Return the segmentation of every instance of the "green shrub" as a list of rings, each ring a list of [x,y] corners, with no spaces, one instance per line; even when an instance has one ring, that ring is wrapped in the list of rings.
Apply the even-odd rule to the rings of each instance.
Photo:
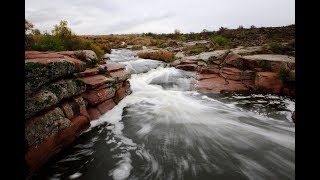
[[[291,55],[295,55],[293,54],[295,50],[295,43],[296,42],[292,41],[287,44],[275,43],[271,43],[269,46],[269,50],[273,53],[278,54]]]
[[[103,53],[107,53],[110,54],[111,53],[111,49],[113,49],[109,46],[111,45],[104,45],[106,44],[102,45],[101,49],[105,52]]]
[[[34,43],[31,47],[32,50],[41,51],[60,51],[64,50],[63,41],[62,43],[61,39],[55,36],[49,35],[50,34],[45,34],[36,42],[34,42]]]
[[[212,37],[211,41],[219,46],[225,46],[229,44],[229,43],[228,39],[220,35],[216,35]]]
[[[65,21],[61,21],[59,25],[55,25],[53,31],[52,29],[52,34],[47,33],[43,34],[40,33],[40,31],[34,30],[32,34],[26,34],[27,39],[26,40],[26,45],[25,45],[27,50],[46,51],[61,51],[65,50],[69,51],[80,50],[93,50],[99,58],[104,54],[103,50],[97,45],[91,41],[75,35],[71,30],[71,29],[67,27],[67,22]]]
[[[204,52],[208,51],[209,49],[206,44],[196,44],[196,45],[188,47],[183,48],[183,51],[187,52],[187,53],[196,55],[201,53]]]

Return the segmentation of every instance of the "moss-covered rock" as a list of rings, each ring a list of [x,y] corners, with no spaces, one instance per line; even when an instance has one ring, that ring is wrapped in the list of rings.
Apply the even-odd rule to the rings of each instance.
[[[54,108],[54,109],[46,113],[33,118],[27,121],[25,125],[25,136],[27,144],[27,148],[33,147],[41,143],[48,137],[55,134],[64,129],[67,127],[71,126],[71,121],[64,116],[63,111],[59,108]]]
[[[86,86],[84,82],[78,79],[73,79],[69,80],[62,80],[48,85],[44,87],[40,90],[32,95],[26,98],[25,105],[25,118],[28,118],[43,110],[45,110],[57,104],[63,99],[71,97],[82,93],[86,90]]]
[[[75,59],[71,60],[67,58],[56,58],[54,59],[29,59],[25,61],[25,90],[26,94],[33,92],[39,88],[40,86],[57,78],[71,74],[77,72],[84,71],[85,69],[85,64],[80,61],[76,60]]]

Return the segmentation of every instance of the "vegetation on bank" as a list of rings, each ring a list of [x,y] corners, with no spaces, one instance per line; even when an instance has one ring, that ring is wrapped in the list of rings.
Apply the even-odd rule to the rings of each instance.
[[[98,57],[102,57],[104,53],[110,53],[111,49],[110,47],[104,44],[95,44],[92,40],[86,39],[80,36],[78,36],[74,33],[71,30],[67,25],[68,25],[67,21],[62,21],[57,25],[55,25],[51,33],[46,32],[42,33],[39,30],[34,28],[32,24],[26,20],[25,23],[25,50],[46,51],[62,51],[67,50],[65,51],[84,50],[92,50],[96,53]]]
[[[231,48],[239,46],[258,46],[266,44],[282,43],[286,43],[290,41],[295,39],[295,25],[289,25],[291,26],[275,27],[265,27],[257,28],[253,26],[249,28],[245,28],[242,26],[236,29],[230,29],[222,27],[217,31],[210,31],[205,29],[201,32],[197,33],[192,32],[188,33],[182,33],[178,30],[176,30],[172,33],[166,34],[165,33],[159,34],[149,32],[149,33],[134,34],[116,35],[113,34],[109,35],[83,36],[84,38],[92,40],[97,44],[102,43],[108,43],[113,48],[125,47],[124,43],[127,45],[132,45],[155,46],[159,48],[173,47],[177,47],[181,46],[181,42],[187,42],[192,41],[205,40],[209,41],[214,44],[215,48],[223,49],[224,48]]]
[[[140,52],[136,55],[138,55],[138,57],[146,59],[161,60],[159,61],[169,62],[173,61],[175,58],[174,54],[172,52],[165,50],[158,50],[156,51],[150,51]]]
[[[51,33],[46,32],[42,33],[37,29],[34,29],[32,24],[26,21],[26,35],[25,46],[26,50],[49,51],[76,50],[81,50],[86,49],[93,50],[99,58],[105,53],[111,53],[111,49],[121,48],[125,48],[129,45],[132,45],[132,50],[141,50],[142,46],[164,48],[171,48],[170,51],[182,51],[186,54],[191,55],[196,55],[202,52],[213,51],[219,49],[225,49],[234,48],[240,46],[263,46],[263,52],[275,54],[295,55],[295,25],[280,27],[265,27],[257,28],[253,26],[249,28],[245,28],[242,26],[236,29],[230,29],[222,27],[217,31],[210,31],[205,29],[199,33],[181,33],[181,31],[177,29],[172,33],[166,34],[145,33],[137,34],[132,34],[116,35],[112,34],[108,35],[89,35],[79,36],[75,35],[67,25],[67,21],[61,21],[59,25],[55,25]],[[190,46],[184,46],[183,43],[193,41],[198,41],[201,40],[205,40],[209,43],[201,43]]]

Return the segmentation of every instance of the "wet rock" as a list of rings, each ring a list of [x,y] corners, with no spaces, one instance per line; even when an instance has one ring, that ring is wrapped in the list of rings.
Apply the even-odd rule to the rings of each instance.
[[[197,78],[198,80],[195,86],[195,90],[196,90],[203,93],[216,93],[235,92],[244,92],[249,90],[245,84],[244,84],[240,81],[226,80],[222,77],[221,77],[216,74],[202,74]]]
[[[90,117],[91,121],[94,120],[98,119],[101,115],[102,115],[98,109],[99,108],[94,107],[90,107],[89,109],[88,107],[88,113]]]
[[[126,95],[126,87],[121,86],[118,90],[117,89],[116,95],[114,99],[114,101],[117,105]]]
[[[246,85],[239,81],[229,80],[227,80],[227,86],[226,84],[225,89],[221,90],[221,93],[230,92],[236,92],[240,93],[241,92],[245,92],[249,90],[246,86]]]
[[[295,111],[293,111],[292,116],[291,115],[292,119],[292,120],[295,124]]]
[[[109,99],[109,100],[103,102],[97,105],[97,108],[101,114],[103,114],[112,109],[112,108],[116,106],[115,101],[114,103],[113,99]]]
[[[282,81],[278,78],[277,73],[271,72],[257,72],[256,75],[255,81],[255,85],[256,85],[259,91],[263,92],[267,92],[276,93],[276,94],[281,93],[281,92],[283,85]]]
[[[84,116],[79,116],[73,119],[72,120],[72,124],[70,120],[67,122],[71,124],[71,125],[56,133],[51,135],[35,148],[33,148],[29,149],[25,155],[25,157],[29,172],[29,174],[31,174],[37,170],[44,164],[49,160],[49,158],[60,151],[65,147],[66,147],[72,143],[80,134],[82,132],[87,129],[90,125],[90,123],[89,119]]]
[[[195,89],[200,92],[205,93],[219,93],[223,90],[224,90],[227,83],[224,78],[217,76],[216,77],[205,79],[203,79],[197,82],[195,86]]]
[[[102,75],[97,75],[93,76],[79,78],[86,84],[87,89],[94,89],[101,86],[107,87],[111,87],[114,81],[114,79],[113,78],[109,78]]]
[[[69,119],[65,118],[63,111],[59,108],[58,107],[46,113],[32,118],[27,121],[25,125],[25,137],[27,142],[27,146],[30,148],[35,146],[41,143],[48,137],[55,134],[60,131],[71,125],[71,121]]]
[[[82,96],[89,104],[89,105],[93,106],[97,104],[107,100],[114,97],[115,95],[115,89],[113,88],[103,88],[105,89],[96,90],[92,90],[86,91],[86,92],[82,94]]]

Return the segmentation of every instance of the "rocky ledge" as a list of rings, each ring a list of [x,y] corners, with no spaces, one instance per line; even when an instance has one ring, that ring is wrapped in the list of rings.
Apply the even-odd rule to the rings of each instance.
[[[82,51],[45,52],[29,51],[25,51],[25,146],[25,157],[28,167],[29,176],[44,164],[55,154],[70,144],[85,130],[90,126],[90,121],[95,120],[118,104],[126,95],[130,94],[130,84],[128,80],[129,76],[124,66],[117,64],[105,64],[97,61],[95,52],[88,50]]]
[[[234,49],[220,50],[209,52],[205,52],[192,56],[185,56],[182,52],[177,53],[180,59],[169,64],[179,69],[196,72],[197,76],[194,89],[200,92],[207,93],[243,92],[270,93],[290,96],[295,97],[295,58],[291,56],[272,54],[262,54],[263,52],[260,46],[254,47],[239,47]]]

